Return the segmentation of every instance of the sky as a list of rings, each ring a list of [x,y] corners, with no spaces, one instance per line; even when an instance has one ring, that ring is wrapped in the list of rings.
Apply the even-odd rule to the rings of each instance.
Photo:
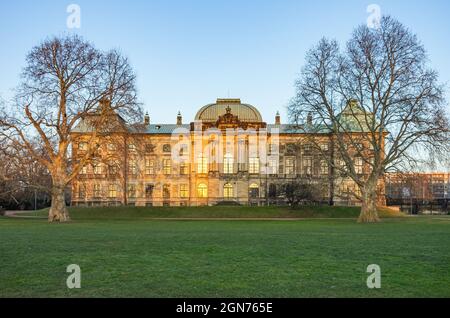
[[[184,122],[191,122],[199,108],[220,98],[237,98],[258,108],[266,122],[272,123],[276,112],[280,110],[282,121],[286,121],[286,106],[295,93],[294,84],[304,63],[305,53],[323,37],[333,38],[344,44],[355,27],[366,22],[370,14],[366,11],[370,4],[378,4],[382,14],[392,15],[416,33],[427,50],[432,67],[439,71],[441,82],[450,83],[450,0],[394,0],[384,1],[340,0],[317,0],[313,1],[285,0],[152,0],[143,1],[89,0],[49,0],[31,1],[0,1],[0,95],[5,99],[12,97],[12,91],[20,81],[20,73],[25,64],[26,54],[47,37],[67,33],[78,33],[101,50],[118,49],[129,58],[136,73],[139,98],[154,123],[175,123],[177,112],[181,111]],[[80,7],[80,28],[68,28],[67,20],[70,15],[66,10],[71,3]],[[450,101],[450,90],[447,84],[447,96]]]

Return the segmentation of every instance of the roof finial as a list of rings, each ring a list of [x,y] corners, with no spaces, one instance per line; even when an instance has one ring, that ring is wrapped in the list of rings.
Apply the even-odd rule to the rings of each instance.
[[[182,118],[181,113],[182,112],[178,111],[177,118],[177,125],[182,125]]]

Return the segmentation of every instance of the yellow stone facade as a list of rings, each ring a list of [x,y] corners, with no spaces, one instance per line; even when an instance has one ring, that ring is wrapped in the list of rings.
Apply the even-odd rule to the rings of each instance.
[[[146,113],[143,129],[132,132],[117,132],[101,139],[95,160],[85,166],[72,183],[72,206],[104,206],[125,205],[148,206],[197,206],[223,204],[258,205],[284,204],[286,199],[278,192],[282,185],[300,178],[307,178],[323,185],[323,201],[346,204],[356,204],[350,193],[358,190],[350,180],[337,177],[319,154],[310,149],[307,136],[290,125],[281,124],[280,115],[276,115],[274,124],[265,123],[256,107],[243,103],[238,99],[219,99],[214,103],[201,107],[192,123],[183,124],[181,114],[177,116],[175,124],[153,124]],[[89,135],[82,123],[79,129],[74,131],[73,156],[80,159],[88,149]],[[330,135],[318,133],[317,138],[322,141],[325,152],[331,154]],[[361,173],[367,168],[361,165]]]

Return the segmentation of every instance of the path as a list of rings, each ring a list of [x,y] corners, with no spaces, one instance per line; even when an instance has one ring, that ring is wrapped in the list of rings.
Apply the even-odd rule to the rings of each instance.
[[[46,217],[34,215],[20,215],[23,214],[29,214],[34,212],[32,211],[5,211],[4,216],[14,218],[31,218],[46,219]]]

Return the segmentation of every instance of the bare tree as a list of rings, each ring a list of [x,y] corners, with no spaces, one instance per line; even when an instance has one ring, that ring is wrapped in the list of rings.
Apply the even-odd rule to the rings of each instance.
[[[298,180],[283,184],[280,190],[280,195],[284,196],[291,207],[296,207],[303,203],[309,204],[323,201],[326,196],[325,193],[326,184],[319,182],[313,182],[310,180]]]
[[[425,49],[414,34],[395,19],[383,16],[379,29],[371,29],[366,26],[360,26],[354,32],[345,49],[341,51],[336,41],[323,39],[307,54],[306,63],[296,84],[297,92],[288,110],[291,120],[301,129],[309,133],[321,133],[328,136],[333,148],[334,156],[323,156],[336,172],[353,180],[359,188],[361,193],[362,206],[359,222],[375,222],[379,220],[376,208],[376,191],[384,172],[398,167],[416,163],[420,160],[419,151],[432,151],[434,158],[438,158],[437,154],[448,156],[449,150],[449,123],[443,95],[443,86],[439,84],[437,72],[429,68]],[[312,137],[310,141],[320,151],[319,143]],[[362,163],[363,172],[359,167]]]
[[[47,168],[35,159],[27,155],[27,151],[19,148],[11,144],[0,143],[0,176],[0,204],[14,209],[21,209],[33,207],[36,204],[49,202],[48,193],[51,183],[51,179]],[[35,151],[41,153],[42,158],[46,156],[44,149],[40,148],[36,145],[33,145]]]
[[[50,222],[57,221],[63,222],[69,220],[69,216],[64,197],[64,192],[67,186],[94,155],[99,145],[97,141],[100,136],[108,134],[116,123],[112,118],[117,115],[132,122],[141,117],[142,112],[136,98],[135,75],[128,61],[117,51],[102,52],[78,36],[63,36],[49,39],[32,49],[27,58],[27,64],[23,71],[21,85],[19,86],[16,99],[12,107],[3,107],[0,117],[0,137],[12,147],[26,152],[27,156],[36,160],[48,169],[52,179],[51,190],[52,202],[48,218]],[[87,143],[87,150],[82,157],[72,160],[72,131],[81,122],[88,122],[89,139]],[[41,147],[45,150],[45,155],[36,150]]]

